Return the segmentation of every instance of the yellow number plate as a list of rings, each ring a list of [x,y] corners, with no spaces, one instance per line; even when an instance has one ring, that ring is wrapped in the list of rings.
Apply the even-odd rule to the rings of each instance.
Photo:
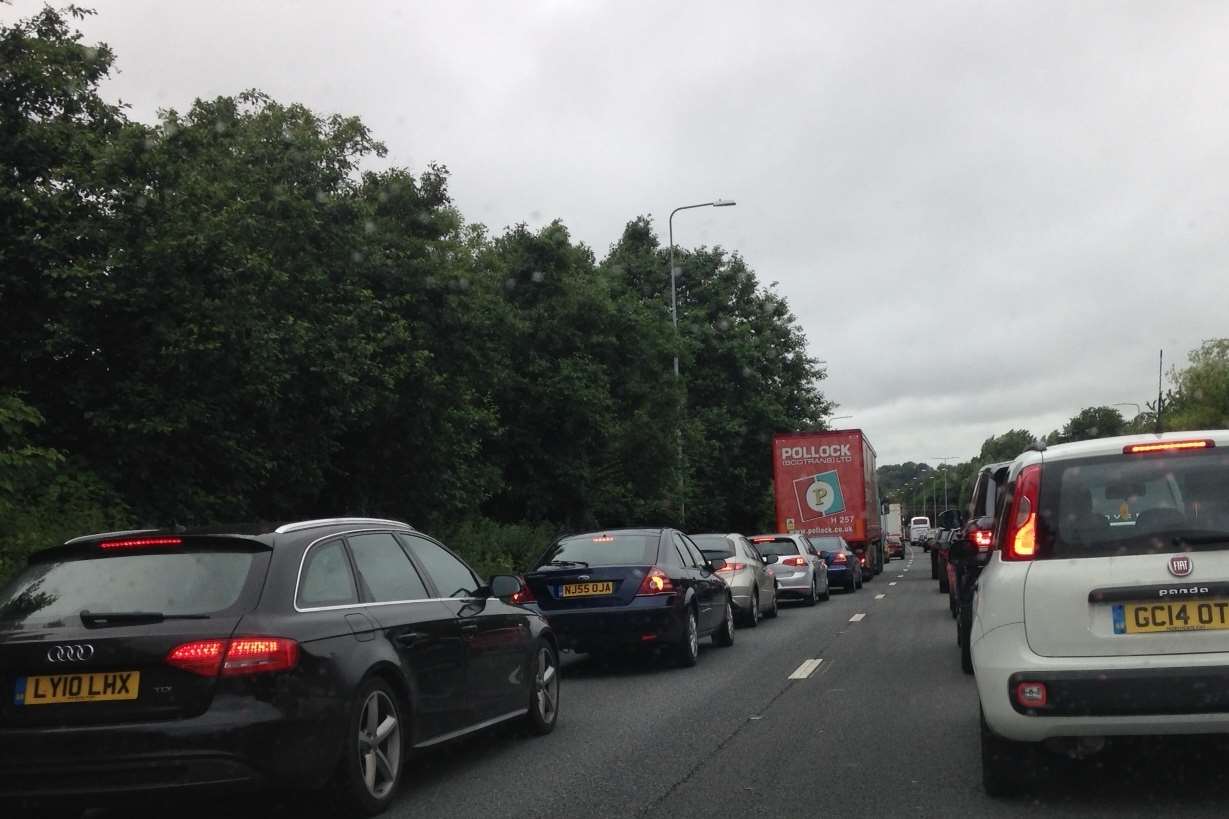
[[[1214,598],[1196,598],[1187,600],[1161,601],[1145,603],[1127,603],[1114,606],[1115,632],[1128,634],[1209,630],[1229,630],[1229,600]]]
[[[568,597],[595,596],[612,594],[614,590],[614,585],[613,581],[607,581],[605,582],[598,582],[567,584],[562,585],[562,597]]]
[[[18,678],[15,693],[15,704],[20,705],[35,705],[65,703],[131,700],[138,698],[140,672],[133,671],[36,676]]]

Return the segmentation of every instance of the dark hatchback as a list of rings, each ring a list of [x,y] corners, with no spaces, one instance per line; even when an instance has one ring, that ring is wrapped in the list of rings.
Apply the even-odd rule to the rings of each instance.
[[[734,616],[730,590],[717,572],[725,561],[708,561],[689,537],[674,529],[645,528],[596,532],[563,537],[548,548],[525,578],[530,602],[547,617],[564,648],[597,655],[641,647],[664,648],[684,666],[694,665],[697,661],[699,639],[710,633],[718,646],[731,646],[734,640]]]
[[[184,531],[144,531],[91,535],[39,553],[0,593],[0,798],[23,801],[161,791],[188,787],[325,786],[340,815],[372,815],[393,800],[408,753],[505,720],[522,719],[533,733],[549,733],[557,717],[559,676],[556,640],[543,617],[506,601],[522,588],[518,579],[502,575],[485,585],[465,563],[441,544],[401,522],[368,519],[333,519],[284,525]]]

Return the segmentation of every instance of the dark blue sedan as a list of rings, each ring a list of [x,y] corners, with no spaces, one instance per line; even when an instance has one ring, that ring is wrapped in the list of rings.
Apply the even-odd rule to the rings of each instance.
[[[847,592],[854,592],[863,586],[863,570],[857,555],[853,553],[844,539],[839,537],[812,537],[812,541],[820,551],[821,556],[827,565],[827,574],[830,587],[841,587]]]

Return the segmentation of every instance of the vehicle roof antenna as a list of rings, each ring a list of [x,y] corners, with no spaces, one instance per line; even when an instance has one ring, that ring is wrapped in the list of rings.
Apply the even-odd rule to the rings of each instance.
[[[1158,436],[1162,433],[1163,393],[1163,347],[1159,353],[1158,376],[1158,393],[1155,432]]]

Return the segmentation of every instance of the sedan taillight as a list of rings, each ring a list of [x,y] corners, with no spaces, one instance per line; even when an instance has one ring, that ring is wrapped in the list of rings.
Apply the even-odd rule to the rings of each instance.
[[[636,596],[648,596],[674,593],[675,589],[670,578],[661,568],[654,566],[645,575]]]
[[[792,556],[784,558],[780,561],[783,565],[803,567],[807,565],[806,559],[801,556]]]
[[[743,570],[748,566],[744,563],[727,563],[716,571],[719,573],[732,573]]]

